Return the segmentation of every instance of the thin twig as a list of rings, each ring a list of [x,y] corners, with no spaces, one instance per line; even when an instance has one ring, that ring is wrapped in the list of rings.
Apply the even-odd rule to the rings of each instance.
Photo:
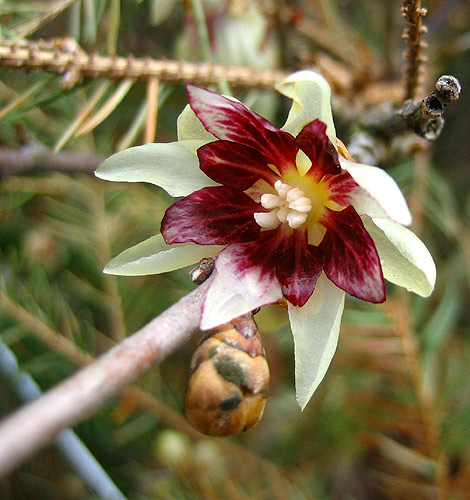
[[[403,36],[407,43],[407,48],[404,53],[404,57],[407,62],[405,70],[405,99],[413,99],[416,95],[419,82],[419,78],[421,66],[426,59],[423,52],[426,45],[422,39],[422,35],[427,32],[427,28],[422,24],[422,18],[426,15],[427,10],[421,7],[421,0],[403,0],[402,14],[406,21],[408,26],[404,29]]]
[[[151,58],[119,57],[106,57],[95,53],[89,54],[84,51],[71,39],[61,39],[50,42],[38,41],[40,42],[0,39],[0,66],[21,67],[28,69],[40,69],[63,75],[62,87],[69,89],[79,82],[82,77],[89,76],[94,78],[101,77],[116,79],[129,78],[143,80],[155,78],[162,82],[184,83],[189,81],[203,85],[213,84],[223,80],[234,87],[251,87],[272,89],[275,84],[287,77],[287,73],[275,70],[263,70],[250,67],[230,67],[206,63],[191,63],[182,61],[156,60]]]
[[[155,142],[156,133],[157,127],[158,109],[159,87],[159,80],[156,78],[150,78],[147,84],[147,113],[145,130],[144,139],[144,143],[150,143]]]
[[[94,171],[104,159],[102,156],[62,151],[56,154],[41,144],[35,143],[30,143],[16,149],[0,147],[0,176],[16,174],[27,171],[33,171],[44,170],[49,171],[77,172],[90,173]]]
[[[71,340],[53,330],[38,318],[11,300],[0,290],[0,307],[24,328],[35,334],[40,341],[69,360],[76,364],[84,366],[93,363],[94,358],[83,350]],[[142,410],[153,412],[158,418],[161,423],[179,431],[192,439],[208,439],[193,428],[182,415],[148,392],[134,384],[126,388],[123,392],[123,396],[135,401],[138,407]],[[232,441],[222,441],[218,440],[217,444],[224,449],[226,453],[248,463],[253,467],[259,467],[263,472],[279,482],[282,475],[275,465]],[[288,497],[287,492],[283,498]],[[287,491],[283,487],[281,491]]]
[[[66,429],[55,439],[55,443],[65,458],[89,487],[93,491],[104,500],[127,500],[90,451],[72,430]],[[40,397],[42,393],[38,385],[29,374],[19,369],[17,360],[13,352],[0,340],[0,373],[6,378],[16,394],[24,402],[32,401]]]
[[[0,475],[5,475],[29,456],[56,436],[64,429],[83,419],[121,391],[154,365],[161,361],[198,330],[203,302],[208,287],[211,281],[210,277],[206,282],[183,298],[159,316],[109,351],[95,362],[60,384],[29,405],[21,409],[4,421],[0,428]]]

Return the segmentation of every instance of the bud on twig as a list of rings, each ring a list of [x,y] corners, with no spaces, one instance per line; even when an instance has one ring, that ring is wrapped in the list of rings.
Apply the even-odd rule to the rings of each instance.
[[[249,314],[236,319],[231,322],[216,329],[207,335],[192,357],[191,364],[191,373],[188,383],[185,406],[187,419],[200,432],[215,436],[229,436],[249,429],[259,422],[263,414],[267,396],[269,381],[269,370],[261,340],[253,316]]]
[[[420,103],[410,100],[405,101],[399,113],[410,129],[414,131],[416,134],[429,140],[434,140],[438,138],[442,130],[444,123],[442,116],[445,107],[454,101],[458,100],[461,89],[460,83],[454,76],[448,75],[444,75],[439,78],[433,91],[423,99]]]

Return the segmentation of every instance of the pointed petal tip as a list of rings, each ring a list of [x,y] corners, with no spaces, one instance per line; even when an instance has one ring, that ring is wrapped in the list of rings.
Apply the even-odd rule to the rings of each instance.
[[[307,405],[311,398],[311,396],[307,399],[300,397],[300,395],[296,394],[296,400],[302,412],[304,411]]]
[[[199,91],[199,90],[211,92],[211,91],[193,83],[186,83],[184,87],[185,87],[186,95],[187,93],[188,98],[195,92]]]
[[[113,264],[114,259],[110,259],[112,260],[103,268],[102,273],[105,274],[119,276],[126,276],[133,275],[132,273],[130,274],[125,271],[125,266],[124,266]]]
[[[424,298],[426,298],[430,296],[434,290],[434,285],[432,285],[428,291],[416,291],[410,288],[406,288],[408,291],[413,292],[420,296]]]
[[[115,155],[110,155],[110,156],[101,162],[97,169],[93,172],[95,176],[101,179],[106,180],[114,180],[109,176],[108,167],[109,161],[107,161]]]
[[[318,280],[315,292],[302,308],[292,306],[288,303],[288,309],[292,332],[294,337],[295,359],[296,399],[302,411],[322,381],[336,350],[345,295],[344,291],[335,286],[323,273]]]

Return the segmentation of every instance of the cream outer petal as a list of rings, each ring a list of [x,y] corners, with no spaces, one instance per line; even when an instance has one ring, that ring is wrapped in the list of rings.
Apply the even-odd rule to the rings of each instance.
[[[185,196],[204,187],[218,185],[204,173],[200,170],[197,156],[192,152],[193,142],[189,142],[187,147],[183,143],[173,142],[171,143],[152,143],[135,147],[116,153],[105,160],[95,172],[96,176],[105,180],[131,182],[148,182],[161,187],[172,196]]]
[[[217,259],[215,279],[210,286],[204,304],[200,328],[204,330],[213,328],[264,305],[276,302],[282,298],[281,288],[274,274],[269,276],[260,272],[258,268],[252,267],[240,277],[240,273],[235,271],[235,265],[230,261],[230,257],[225,260],[223,252]]]
[[[313,294],[303,307],[298,307],[288,304],[288,310],[291,327],[294,339],[295,360],[296,399],[303,410],[324,377],[336,350],[344,304],[345,292],[334,285],[323,273],[318,280]]]
[[[286,122],[282,129],[294,136],[297,136],[304,126],[316,119],[319,119],[327,125],[327,134],[332,144],[336,145],[336,138],[331,106],[331,93],[330,88],[326,80],[320,75],[311,71],[304,70],[294,73],[284,80],[276,85],[276,89],[282,94],[292,99],[293,103]]]
[[[388,217],[403,225],[408,225],[412,222],[412,217],[405,199],[400,189],[394,179],[386,172],[380,168],[351,162],[345,159],[340,157],[340,161],[341,167],[349,172],[350,174],[363,190],[364,195],[357,196],[353,201],[352,205],[360,215],[368,215],[371,217]]]
[[[203,143],[211,142],[217,139],[215,136],[206,130],[202,123],[188,104],[179,116],[177,120],[177,135],[179,141],[194,140],[200,140],[205,142]]]
[[[105,273],[110,274],[128,276],[133,276],[154,274],[158,274],[171,271],[182,268],[200,261],[203,257],[211,257],[216,255],[225,247],[217,245],[198,245],[192,242],[168,245],[165,242],[162,235],[158,234],[132,247],[125,250],[110,261],[104,269]]]
[[[424,244],[413,232],[399,224],[387,219],[371,219],[364,216],[363,221],[366,229],[374,241],[381,261],[384,278],[393,283],[403,287],[421,296],[426,297],[430,295],[434,288],[436,277],[436,269],[435,264],[430,253]]]

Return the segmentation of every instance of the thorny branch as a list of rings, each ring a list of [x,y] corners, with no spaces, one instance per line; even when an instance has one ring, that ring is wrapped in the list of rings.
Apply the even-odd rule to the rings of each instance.
[[[46,393],[42,397],[19,410],[0,425],[0,476],[6,475],[29,456],[56,436],[64,429],[75,424],[101,406],[157,363],[161,361],[198,330],[201,314],[201,309],[207,288],[212,281],[210,277],[206,282],[190,293],[142,328],[106,353],[99,359]]]
[[[404,56],[407,63],[405,70],[405,99],[411,99],[415,97],[419,82],[419,76],[422,64],[426,59],[422,52],[427,45],[422,40],[422,35],[427,32],[427,28],[422,24],[422,18],[427,14],[427,10],[421,6],[421,0],[403,0],[402,14],[408,24],[404,31],[403,37],[407,42],[407,48],[405,51]]]
[[[262,70],[250,67],[230,67],[212,64],[165,60],[156,60],[148,57],[144,58],[126,57],[106,57],[95,53],[89,54],[84,51],[71,39],[57,39],[51,42],[40,41],[38,42],[0,39],[0,66],[19,67],[31,70],[40,69],[63,75],[62,85],[64,89],[70,89],[84,77],[89,76],[94,78],[103,77],[114,79],[129,78],[144,80],[156,79],[163,82],[182,83],[189,81],[203,85],[208,85],[224,80],[233,87],[251,87],[272,89],[274,84],[284,79],[288,73],[275,70]]]

